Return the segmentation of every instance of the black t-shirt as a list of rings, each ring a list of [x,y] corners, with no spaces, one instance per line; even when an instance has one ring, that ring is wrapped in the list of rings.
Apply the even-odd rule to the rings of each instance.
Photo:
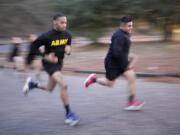
[[[56,53],[55,54],[58,58],[58,63],[61,63],[64,57],[65,50],[65,46],[67,45],[71,45],[71,41],[72,37],[70,33],[66,30],[62,32],[57,31],[54,29],[53,29],[46,32],[41,35],[32,43],[30,53],[31,55],[29,56],[36,55],[37,49],[39,49],[39,47],[43,45],[45,46],[45,50],[44,54],[48,54],[52,52]]]
[[[111,39],[111,44],[110,44],[108,52],[106,56],[106,61],[107,59],[110,63],[109,67],[116,68],[120,67],[124,68],[128,66],[128,56],[131,43],[130,39],[130,35],[128,33],[124,32],[120,29],[118,29],[113,35]]]

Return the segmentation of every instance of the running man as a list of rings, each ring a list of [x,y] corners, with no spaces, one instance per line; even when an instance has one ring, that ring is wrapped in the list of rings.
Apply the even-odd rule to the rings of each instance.
[[[67,85],[65,81],[62,76],[61,71],[63,64],[64,53],[68,55],[72,54],[71,53],[71,34],[66,30],[67,20],[66,16],[65,15],[60,13],[61,14],[56,14],[53,18],[53,24],[54,28],[44,33],[40,36],[32,43],[31,52],[31,60],[35,56],[37,51],[40,46],[44,45],[45,47],[45,51],[43,55],[42,63],[45,70],[48,74],[49,78],[48,82],[46,86],[43,86],[38,83],[34,82],[30,77],[28,78],[27,79],[23,89],[24,94],[26,94],[30,91],[35,88],[38,88],[47,91],[52,92],[57,84],[60,88],[61,94],[61,98],[65,108],[66,112],[66,114],[65,123],[70,125],[72,126],[77,125],[80,119],[77,115],[71,111],[69,104],[67,90]],[[32,53],[35,52],[35,54]]]
[[[24,42],[23,41],[20,37],[13,37],[12,39],[12,43],[13,47],[10,53],[9,58],[9,62],[13,62],[13,67],[19,71],[24,71],[24,60],[22,56],[21,55],[21,49],[20,45]]]
[[[131,43],[130,38],[130,34],[132,33],[133,25],[132,19],[128,17],[122,17],[120,21],[120,27],[113,35],[111,39],[111,43],[107,54],[104,63],[105,63],[106,77],[104,78],[99,78],[94,74],[90,74],[84,83],[86,88],[90,85],[94,83],[98,83],[98,84],[111,87],[114,85],[115,81],[120,75],[124,75],[128,82],[128,91],[129,95],[127,107],[126,105],[125,110],[140,110],[144,104],[144,102],[137,102],[135,99],[135,84],[136,76],[133,68],[136,61],[135,55],[133,55],[129,54],[129,51]]]
[[[44,51],[39,50],[42,49],[43,46],[41,47],[37,50],[36,51],[36,52],[33,51],[35,50],[31,51],[32,48],[33,50],[33,45],[30,45],[37,39],[37,35],[33,34],[30,34],[28,39],[30,44],[29,47],[29,51],[26,57],[25,58],[25,69],[26,73],[32,66],[35,70],[36,78],[36,80],[40,81],[40,74],[42,67],[41,56],[43,52]],[[33,55],[35,55],[35,57],[30,57]],[[32,53],[34,54],[31,54]]]

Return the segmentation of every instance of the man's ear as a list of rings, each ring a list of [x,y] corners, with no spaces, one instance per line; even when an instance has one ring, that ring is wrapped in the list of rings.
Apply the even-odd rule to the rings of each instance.
[[[53,24],[56,25],[57,24],[56,20],[53,20]]]
[[[126,23],[122,23],[121,26],[122,27],[124,28],[127,24]]]

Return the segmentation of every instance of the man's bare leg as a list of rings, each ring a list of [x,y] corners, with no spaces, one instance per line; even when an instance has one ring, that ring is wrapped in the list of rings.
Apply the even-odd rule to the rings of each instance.
[[[114,85],[115,81],[108,80],[107,78],[97,78],[96,81],[98,83],[101,85],[108,86],[108,87],[112,87]]]
[[[135,94],[135,86],[136,76],[134,70],[128,70],[122,75],[124,75],[128,82],[128,90],[129,96],[131,96]]]
[[[37,88],[39,88],[46,91],[51,92],[53,91],[55,86],[56,86],[56,83],[54,79],[50,76],[49,77],[47,85],[42,85],[38,84]]]
[[[110,80],[104,77],[105,78],[96,78],[98,77],[94,74],[90,74],[86,80],[85,79],[84,84],[86,88],[90,85],[96,82],[97,83],[104,86],[112,87],[114,85],[115,81],[116,80]]]
[[[40,58],[35,58],[37,59],[33,60],[33,66],[35,70],[36,78],[39,82],[40,79],[40,74],[42,67],[42,63]]]
[[[55,72],[52,76],[52,77],[56,83],[57,83],[61,90],[61,98],[64,104],[64,105],[68,105],[69,104],[68,99],[67,89],[67,85],[63,78],[62,77],[61,73],[62,72],[59,71]]]
[[[145,103],[143,102],[137,102],[135,99],[135,85],[136,77],[135,73],[133,69],[129,69],[131,70],[127,70],[124,74],[124,75],[126,78],[128,82],[128,92],[129,96],[127,108],[126,106],[125,109],[126,110],[136,111],[141,109]]]

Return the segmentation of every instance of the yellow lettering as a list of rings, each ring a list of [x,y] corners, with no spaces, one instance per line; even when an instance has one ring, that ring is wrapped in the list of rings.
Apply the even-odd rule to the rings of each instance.
[[[56,45],[55,41],[52,41],[51,46],[55,46]]]
[[[68,39],[64,39],[60,41],[60,45],[65,45],[67,43]]]
[[[52,41],[51,46],[56,46],[63,45],[67,44],[68,40],[69,39],[61,39],[63,40],[58,40]]]
[[[64,44],[64,40],[60,40],[60,45],[63,45]]]
[[[65,39],[65,44],[67,44],[68,39]]]
[[[60,45],[59,40],[56,40],[56,46]]]

